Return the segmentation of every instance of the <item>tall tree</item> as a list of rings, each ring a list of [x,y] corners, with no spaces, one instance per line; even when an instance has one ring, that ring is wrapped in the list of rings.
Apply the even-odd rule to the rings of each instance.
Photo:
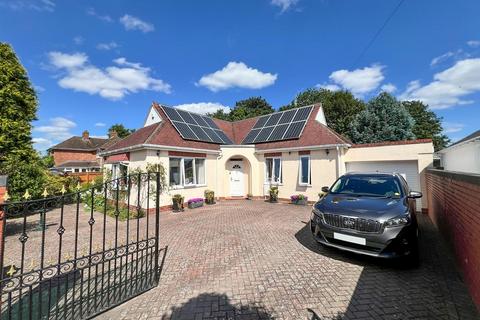
[[[400,101],[386,92],[382,92],[376,97],[369,101],[365,110],[359,113],[355,118],[352,124],[351,138],[354,143],[369,143],[385,141],[409,140],[416,138],[413,132],[414,120]]]
[[[252,97],[247,99],[241,100],[236,102],[235,107],[227,114],[222,111],[218,111],[212,114],[209,114],[209,116],[225,120],[236,121],[254,117],[269,114],[275,111],[271,105],[262,97]]]
[[[345,136],[350,137],[351,124],[356,115],[365,109],[365,103],[362,101],[356,98],[348,91],[332,91],[322,88],[318,89],[310,88],[298,94],[294,100],[289,104],[280,108],[281,111],[297,107],[300,107],[317,103],[322,103],[328,126],[337,132]]]
[[[117,133],[118,137],[123,138],[129,135],[134,132],[135,132],[135,129],[130,129],[126,128],[123,124],[117,124],[119,123],[112,125],[108,130],[109,134],[111,131],[115,131]]]
[[[428,110],[428,106],[420,101],[403,101],[402,103],[412,117],[415,121],[412,131],[418,139],[428,138],[433,140],[435,151],[445,148],[450,142],[449,138],[443,133],[442,118],[437,116],[433,111]]]
[[[38,105],[37,97],[24,68],[10,45],[5,43],[0,43],[0,173],[8,175],[8,190],[14,199],[18,199],[28,189],[31,196],[38,196],[45,180],[45,174],[39,157],[32,144],[31,134],[32,126],[31,122],[36,119],[36,113]]]

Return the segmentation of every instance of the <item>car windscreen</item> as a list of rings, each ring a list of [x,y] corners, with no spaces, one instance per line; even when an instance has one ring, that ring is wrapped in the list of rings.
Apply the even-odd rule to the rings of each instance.
[[[356,176],[353,175],[349,176],[345,176],[338,179],[329,192],[335,194],[343,194],[355,196],[363,196],[382,197],[397,198],[401,196],[401,188],[397,179],[392,176]]]

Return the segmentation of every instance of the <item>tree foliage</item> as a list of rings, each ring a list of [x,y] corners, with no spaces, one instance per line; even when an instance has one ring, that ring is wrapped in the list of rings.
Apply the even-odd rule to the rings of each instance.
[[[401,102],[391,95],[383,91],[376,97],[370,100],[367,105],[366,109],[359,113],[355,118],[352,124],[351,136],[353,143],[370,143],[386,141],[394,141],[415,139],[413,128],[415,122]]]
[[[324,111],[328,126],[337,132],[347,137],[351,138],[351,124],[356,115],[365,109],[365,103],[362,101],[356,98],[348,91],[332,91],[321,88],[319,89],[311,88],[299,93],[291,103],[280,108],[281,111],[297,107],[307,106],[316,103],[321,103]]]
[[[412,117],[415,121],[415,123],[412,130],[417,139],[423,139],[428,138],[433,140],[435,151],[445,148],[450,142],[449,138],[443,134],[442,118],[437,116],[433,111],[428,110],[428,106],[420,101],[403,101],[402,103]]]
[[[0,43],[0,173],[8,175],[8,190],[13,199],[19,199],[27,188],[32,196],[39,196],[46,176],[39,157],[32,144],[31,134],[32,126],[31,122],[36,119],[36,113],[38,105],[37,97],[24,68],[10,45],[5,43]]]
[[[220,119],[231,121],[236,121],[254,117],[269,114],[275,111],[271,105],[262,97],[252,97],[247,99],[241,100],[236,102],[235,106],[230,113],[226,113],[221,110],[209,115],[209,116]]]
[[[129,135],[134,132],[135,132],[135,129],[129,129],[127,128],[122,124],[117,123],[117,124],[112,125],[108,130],[108,132],[114,131],[117,133],[118,137],[123,138]]]

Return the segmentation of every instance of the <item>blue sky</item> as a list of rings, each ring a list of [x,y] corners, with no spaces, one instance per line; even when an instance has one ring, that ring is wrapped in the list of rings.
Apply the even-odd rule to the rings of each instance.
[[[310,87],[321,86],[333,89],[345,88],[366,100],[384,89],[403,99],[420,99],[428,103],[435,112],[444,118],[446,132],[454,141],[479,128],[480,107],[480,1],[462,1],[406,0],[366,52],[360,54],[399,2],[395,0],[321,0],[193,1],[102,1],[0,0],[0,39],[13,45],[37,90],[40,106],[33,133],[37,149],[42,150],[72,135],[80,135],[85,128],[94,136],[104,136],[108,127],[115,122],[131,128],[141,127],[152,100],[201,112],[234,106],[235,101],[252,96],[263,96],[276,108],[290,102],[298,92]]]

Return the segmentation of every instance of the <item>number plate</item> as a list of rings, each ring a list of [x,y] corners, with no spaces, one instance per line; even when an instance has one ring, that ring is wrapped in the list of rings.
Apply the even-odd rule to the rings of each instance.
[[[366,239],[364,238],[352,236],[334,232],[334,239],[336,239],[348,242],[362,245],[366,245]]]

